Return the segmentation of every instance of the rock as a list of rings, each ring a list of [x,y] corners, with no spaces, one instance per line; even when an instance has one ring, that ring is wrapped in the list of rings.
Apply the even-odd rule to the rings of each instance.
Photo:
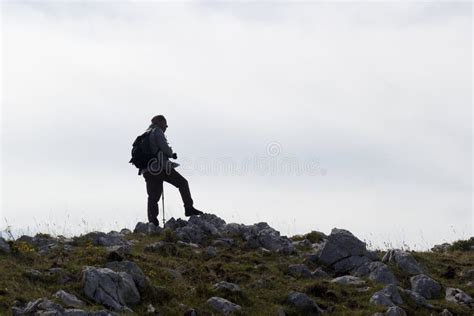
[[[197,226],[191,223],[184,227],[177,228],[175,231],[177,238],[181,241],[192,243],[200,244],[204,239],[205,235],[203,231]]]
[[[308,239],[305,239],[297,241],[292,241],[292,245],[295,247],[311,247],[312,245],[311,241],[308,240]]]
[[[43,253],[47,252],[51,249],[55,248],[58,244],[58,240],[48,235],[42,234],[37,234],[36,236],[32,237],[24,235],[17,239],[16,242],[25,242],[30,245],[34,247],[39,253]]]
[[[261,222],[256,224],[248,226],[244,225],[234,226],[235,232],[233,233],[238,233],[246,242],[245,244],[246,248],[255,249],[262,247],[269,250],[273,252],[278,252],[284,254],[292,254],[296,252],[295,248],[292,244],[291,240],[284,236],[280,236],[280,233],[271,227],[267,223]],[[229,225],[226,225],[226,231],[228,231]]]
[[[157,310],[155,308],[152,304],[150,304],[147,306],[146,313],[149,314],[157,314]]]
[[[51,301],[46,298],[41,298],[34,301],[28,302],[24,308],[14,307],[12,309],[12,313],[14,316],[19,315],[61,315],[64,313],[64,309],[62,306]]]
[[[93,315],[81,309],[73,308],[71,309],[66,309],[63,314],[59,314],[62,316],[86,316]],[[53,315],[55,315],[54,313]]]
[[[370,259],[368,257],[364,256],[351,256],[346,258],[345,258],[338,261],[332,265],[333,268],[336,273],[347,273],[358,268],[362,265],[370,263]]]
[[[47,270],[48,276],[54,279],[58,284],[63,285],[69,282],[73,281],[73,276],[68,272],[60,268],[51,268]]]
[[[180,271],[173,269],[165,268],[164,270],[168,272],[174,280],[182,280],[183,278],[182,273]]]
[[[184,312],[184,316],[198,316],[198,312],[194,309],[189,309]]]
[[[293,306],[301,313],[305,313],[318,314],[322,313],[322,311],[318,305],[307,295],[303,293],[299,292],[292,291],[288,296],[288,300],[289,304]]]
[[[195,249],[199,249],[200,247],[200,245],[195,243],[189,242],[185,242],[180,240],[176,242],[177,245],[182,246],[188,248]]]
[[[224,220],[213,214],[204,214],[200,216],[191,216],[188,222],[188,226],[192,224],[198,227],[204,234],[214,236],[221,236],[221,231],[225,224],[226,224]]]
[[[411,287],[412,291],[419,293],[421,295],[427,299],[439,298],[441,294],[441,288],[440,284],[431,278],[423,274],[419,274],[410,278]]]
[[[0,237],[0,253],[11,253],[11,248],[9,244],[4,238]]]
[[[227,315],[241,310],[241,306],[240,306],[220,297],[211,297],[211,298],[207,300],[207,304],[208,304],[214,309],[217,311]]]
[[[367,286],[364,286],[366,287],[358,288],[356,290],[357,292],[362,293],[368,292],[371,288]]]
[[[334,228],[331,232],[327,239],[322,246],[319,253],[319,260],[328,265],[332,265],[341,260],[353,256],[362,256],[366,254],[366,244],[358,239],[353,234],[346,230]]]
[[[131,230],[127,228],[123,228],[120,232],[120,234],[125,235],[123,236],[130,234],[132,234],[132,231]]]
[[[277,311],[277,312],[276,316],[287,316],[286,312],[285,311],[282,307],[279,307]]]
[[[125,272],[116,272],[108,268],[99,268],[87,266],[83,271],[83,276],[84,292],[86,297],[98,303],[118,311],[122,311],[127,310],[127,304],[138,304],[141,298],[132,276]]]
[[[331,283],[336,283],[344,285],[360,285],[365,284],[365,281],[357,277],[349,275],[344,275],[346,276],[341,276],[333,279],[332,278]]]
[[[446,288],[446,301],[468,306],[474,308],[474,299],[469,295],[463,291],[457,288]]]
[[[64,291],[65,290],[58,290],[53,296],[61,300],[65,306],[70,307],[79,308],[84,306],[84,302],[79,299],[74,295]]]
[[[123,238],[123,235],[117,232],[111,232],[107,234],[106,234],[102,232],[92,232],[83,236],[83,238],[90,240],[95,246],[103,246],[107,247],[116,246],[129,246],[132,244],[131,243]]]
[[[214,247],[210,246],[206,248],[204,252],[204,255],[206,258],[207,259],[213,258],[217,256],[217,249]]]
[[[429,308],[433,308],[433,305],[427,302],[427,300],[422,296],[418,293],[407,289],[403,289],[399,287],[398,289],[407,295],[411,300],[415,302],[416,305],[421,306],[427,307]]]
[[[453,316],[453,314],[447,309],[445,309],[438,315],[443,316]]]
[[[324,271],[321,267],[319,267],[311,273],[313,278],[329,278],[330,276],[329,274]]]
[[[378,255],[376,251],[373,251],[367,250],[365,254],[365,256],[371,260],[372,261],[380,261],[379,255]]]
[[[222,231],[224,235],[236,237],[238,236],[242,236],[245,232],[248,226],[242,224],[234,223],[229,223],[224,226]]]
[[[388,250],[381,262],[393,264],[406,273],[411,275],[422,274],[423,270],[418,263],[411,254],[402,250],[396,249]]]
[[[446,252],[448,251],[450,246],[452,246],[448,243],[444,243],[442,244],[438,244],[431,248],[431,251],[436,252]]]
[[[91,312],[87,312],[83,310],[79,309],[66,309],[63,314],[59,314],[62,316],[118,316],[118,314],[108,311],[104,310]],[[60,315],[58,314],[50,314],[53,315]],[[45,314],[40,314],[43,315],[47,315]]]
[[[241,291],[240,287],[237,284],[224,281],[217,282],[219,283],[214,284],[214,289],[218,291],[225,291],[232,292],[236,293]]]
[[[135,227],[133,232],[135,233],[148,235],[155,234],[159,234],[162,230],[162,228],[152,223],[150,223],[138,222]]]
[[[391,271],[387,265],[381,262],[367,262],[355,270],[354,275],[360,277],[368,277],[372,280],[379,283],[388,284],[397,284],[397,281],[394,275]]]
[[[218,238],[212,241],[212,245],[216,247],[225,247],[229,248],[235,245],[235,242],[233,238]]]
[[[44,277],[43,273],[37,270],[33,269],[27,269],[23,274],[25,277],[31,280],[43,280],[44,278]]]
[[[146,289],[147,283],[147,279],[144,273],[136,263],[129,261],[121,261],[119,262],[110,262],[106,264],[106,268],[108,268],[117,272],[125,272],[132,276],[134,282],[138,290],[142,291]]]
[[[250,286],[255,289],[261,289],[270,288],[271,286],[271,281],[266,278],[259,278]]]
[[[289,274],[297,278],[312,278],[313,276],[311,272],[307,266],[303,264],[293,264],[288,266],[288,270]]]
[[[463,270],[461,273],[461,277],[469,280],[474,280],[474,269],[466,269],[468,270]]]
[[[406,311],[401,308],[397,306],[392,306],[386,311],[385,316],[407,316]]]
[[[107,256],[107,260],[112,261],[120,261],[124,260],[125,257],[130,254],[131,250],[131,246],[129,245],[123,246],[120,245],[116,246],[112,246],[106,247]]]
[[[187,225],[187,221],[184,220],[179,218],[177,220],[173,217],[172,217],[165,223],[164,227],[165,229],[168,228],[174,231],[175,230],[178,228],[183,227]]]
[[[403,301],[400,295],[396,286],[392,284],[390,284],[386,286],[381,290],[373,294],[371,298],[370,299],[370,303],[377,305],[381,305],[390,307],[403,304]]]

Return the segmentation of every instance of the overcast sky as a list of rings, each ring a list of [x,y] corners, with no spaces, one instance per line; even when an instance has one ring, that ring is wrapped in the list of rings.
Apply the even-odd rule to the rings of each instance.
[[[197,208],[219,215],[228,222],[253,223],[264,220],[287,236],[317,230],[329,233],[332,227],[346,228],[375,247],[407,245],[419,249],[473,235],[472,190],[472,14],[471,2],[317,3],[225,3],[81,2],[67,3],[53,2],[2,2],[2,209],[0,230],[9,226],[18,231],[74,234],[95,229],[106,230],[132,226],[146,219],[146,196],[144,180],[128,162],[133,139],[145,130],[154,114],[164,114],[168,119],[167,138],[179,156],[180,170],[188,178]],[[165,185],[166,218],[185,216],[177,189],[170,185]]]

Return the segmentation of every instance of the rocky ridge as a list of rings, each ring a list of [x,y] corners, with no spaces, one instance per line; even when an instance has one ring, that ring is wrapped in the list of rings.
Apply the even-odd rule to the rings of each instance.
[[[48,294],[47,290],[40,291],[44,296],[23,302],[17,299],[11,306],[0,305],[15,315],[97,315],[142,314],[160,315],[172,311],[183,315],[250,314],[260,309],[251,293],[266,291],[271,293],[278,284],[283,288],[269,307],[260,306],[279,315],[316,315],[325,313],[337,315],[347,313],[347,307],[337,301],[351,302],[349,292],[365,297],[366,301],[353,306],[363,314],[372,309],[374,315],[407,315],[416,310],[428,315],[474,314],[473,285],[474,269],[465,268],[457,273],[464,284],[443,284],[438,275],[431,275],[433,270],[418,261],[411,252],[393,248],[383,253],[368,250],[366,244],[347,230],[335,228],[327,235],[317,232],[291,238],[284,236],[264,222],[251,225],[227,223],[216,215],[205,214],[201,216],[192,216],[188,221],[171,218],[162,228],[149,223],[138,223],[134,230],[123,229],[119,232],[93,232],[75,238],[53,237],[40,234],[34,237],[24,236],[14,241],[0,240],[0,258],[3,262],[36,260],[53,262],[53,266],[41,269],[25,268],[21,275],[30,283],[46,289],[56,289]],[[196,285],[193,273],[193,261],[209,273],[208,279],[214,279],[218,282]],[[179,295],[168,289],[181,286],[191,291],[201,291],[186,304],[179,302]],[[226,260],[249,258],[248,262],[240,262],[247,270],[237,272],[225,271]],[[18,298],[17,293],[10,293],[13,285],[4,280],[0,284],[0,299],[8,294]],[[154,260],[160,265],[160,273],[165,273],[169,287],[162,285],[152,264]],[[246,275],[255,270],[265,272],[255,279]],[[75,263],[75,269],[69,269],[65,262]],[[164,267],[164,259],[173,267]],[[87,259],[91,252],[98,256]],[[231,256],[237,253],[241,256],[237,259]],[[448,274],[441,279],[450,279]],[[198,302],[192,307],[189,302]],[[210,297],[200,299],[204,294]]]

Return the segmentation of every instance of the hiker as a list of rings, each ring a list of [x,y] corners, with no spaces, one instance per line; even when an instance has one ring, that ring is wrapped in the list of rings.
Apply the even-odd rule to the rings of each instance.
[[[193,207],[193,202],[187,180],[179,173],[175,169],[179,164],[169,161],[170,158],[177,159],[177,154],[173,152],[167,141],[164,133],[168,127],[166,118],[162,115],[158,115],[152,118],[151,124],[144,135],[147,135],[151,152],[154,153],[153,158],[148,162],[144,168],[140,168],[139,174],[143,174],[146,182],[146,186],[148,197],[147,205],[148,217],[148,221],[158,226],[159,224],[157,217],[159,212],[158,203],[163,191],[163,180],[178,188],[185,208],[185,216],[200,215],[204,213]]]

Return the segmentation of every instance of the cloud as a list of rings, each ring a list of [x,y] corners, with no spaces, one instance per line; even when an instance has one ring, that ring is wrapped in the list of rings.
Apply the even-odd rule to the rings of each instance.
[[[143,216],[143,184],[127,163],[132,139],[145,128],[153,115],[164,112],[170,122],[169,139],[182,158],[191,162],[200,157],[208,158],[231,157],[237,161],[265,153],[267,145],[273,141],[282,145],[282,154],[302,161],[317,160],[328,172],[326,177],[292,176],[264,177],[253,174],[229,177],[190,173],[192,188],[201,205],[217,209],[228,218],[233,216],[228,208],[239,212],[242,221],[256,220],[254,214],[261,213],[261,220],[272,220],[268,214],[277,214],[279,228],[294,232],[348,224],[362,234],[371,231],[380,236],[395,226],[411,232],[406,238],[413,244],[419,239],[420,220],[432,218],[434,227],[445,227],[447,223],[464,230],[471,212],[472,176],[471,62],[472,49],[471,16],[466,13],[470,3],[331,4],[247,4],[93,3],[2,3],[3,104],[2,136],[5,197],[4,216],[27,221],[31,211],[44,216],[50,208],[60,217],[67,202],[68,208],[96,216],[95,205],[104,209],[99,219],[126,213],[133,207],[135,216]],[[448,231],[440,235],[439,230],[426,227],[432,243],[455,237]],[[383,214],[405,214],[408,209],[412,217],[392,216],[390,224],[382,225]],[[180,205],[176,194],[169,202],[179,215]],[[300,210],[287,213],[297,200]],[[26,182],[31,189],[26,189],[32,200],[24,199]],[[446,212],[456,212],[456,217],[445,219]],[[294,216],[294,227],[284,227]]]

